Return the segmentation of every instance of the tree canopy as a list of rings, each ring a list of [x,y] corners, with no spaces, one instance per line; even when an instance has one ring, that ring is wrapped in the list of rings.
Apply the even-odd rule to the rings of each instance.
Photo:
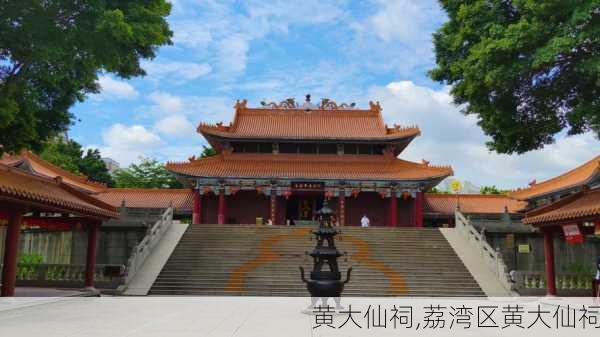
[[[116,187],[125,188],[181,188],[182,184],[178,181],[176,179],[173,174],[166,169],[164,165],[152,158],[145,158],[141,160],[140,164],[132,164],[128,167],[117,171],[114,176]]]
[[[208,157],[216,155],[216,150],[213,148],[209,146],[208,147],[203,145],[203,149],[200,155],[201,159],[202,158]]]
[[[520,153],[539,148],[554,141],[556,134],[564,130],[570,135],[591,132],[600,137],[600,0],[475,0],[466,2],[461,0],[440,0],[441,4],[450,19],[433,35],[437,66],[430,73],[430,78],[452,85],[451,93],[456,103],[464,106],[464,113],[478,115],[480,127],[491,139],[487,147],[500,153]]]
[[[21,0],[17,1],[0,1],[0,152],[18,152],[22,147],[40,151],[44,141],[66,130],[72,122],[73,117],[68,110],[76,101],[84,101],[86,94],[99,92],[98,81],[98,72],[113,73],[123,78],[144,75],[139,59],[153,59],[159,46],[171,43],[171,32],[165,18],[170,13],[171,5],[165,0],[144,0],[110,1],[100,0],[58,1]]]
[[[480,189],[480,193],[483,194],[506,194],[510,191],[508,190],[503,190],[498,188],[494,185],[490,186],[482,186]]]
[[[98,149],[88,149],[85,153],[80,144],[72,140],[64,140],[59,138],[45,142],[42,150],[39,154],[41,158],[70,172],[87,176],[90,180],[103,183],[110,187],[114,185],[113,178],[109,173],[104,162],[101,160],[101,156]]]

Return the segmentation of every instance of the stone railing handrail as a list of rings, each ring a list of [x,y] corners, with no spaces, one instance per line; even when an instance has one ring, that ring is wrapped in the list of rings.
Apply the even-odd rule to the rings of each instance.
[[[556,276],[556,286],[557,290],[587,290],[591,289],[592,282],[593,278],[591,274],[585,273],[559,272]],[[514,273],[515,288],[519,290],[525,289],[542,290],[546,290],[546,277],[544,271],[523,271],[519,270]]]
[[[160,219],[151,227],[147,231],[145,236],[132,250],[131,256],[129,258],[126,265],[121,287],[126,287],[131,281],[137,272],[171,225],[173,221],[173,208],[169,207],[162,215]]]
[[[480,253],[487,266],[498,278],[501,284],[507,291],[512,292],[513,288],[513,283],[511,282],[508,269],[502,258],[501,253],[493,248],[485,239],[483,235],[474,227],[470,224],[470,222],[460,211],[456,210],[455,213],[455,220],[456,228]]]
[[[86,266],[82,264],[57,264],[35,263],[29,264],[19,263],[17,267],[16,278],[18,283],[23,285],[42,286],[76,286],[77,283],[84,283]],[[95,281],[99,283],[116,287],[119,283],[125,269],[123,265],[101,264],[97,264],[95,271]],[[0,263],[0,270],[2,266]]]

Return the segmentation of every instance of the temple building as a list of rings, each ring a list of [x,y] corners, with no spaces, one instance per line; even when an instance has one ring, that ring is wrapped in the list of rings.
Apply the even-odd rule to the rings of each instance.
[[[318,104],[313,104],[308,94],[305,102],[299,105],[292,98],[279,103],[262,103],[261,107],[248,107],[246,100],[236,102],[232,123],[200,124],[197,129],[217,152],[215,156],[203,158],[192,157],[186,162],[167,164],[167,168],[193,190],[192,223],[244,224],[255,223],[259,217],[276,225],[310,223],[325,198],[335,210],[340,225],[359,225],[361,217],[366,214],[372,226],[389,226],[422,227],[424,223],[424,193],[453,173],[450,166],[434,166],[423,160],[420,164],[397,158],[414,138],[421,134],[417,127],[388,126],[383,122],[380,103],[369,102],[369,109],[361,109],[352,104],[338,104],[325,98]]]

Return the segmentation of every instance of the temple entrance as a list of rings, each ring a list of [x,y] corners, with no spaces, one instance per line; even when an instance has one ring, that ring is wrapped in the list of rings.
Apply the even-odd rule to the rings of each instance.
[[[290,196],[286,203],[286,213],[289,220],[296,224],[301,224],[315,220],[315,213],[322,207],[324,198],[322,195],[310,194],[301,194],[299,195],[294,195]]]

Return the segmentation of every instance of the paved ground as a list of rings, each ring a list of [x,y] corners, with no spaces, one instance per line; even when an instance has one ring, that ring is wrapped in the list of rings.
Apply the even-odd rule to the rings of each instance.
[[[520,303],[527,312],[541,304],[548,312],[554,308],[537,299],[513,298],[495,299],[494,303],[481,299],[458,299],[344,298],[342,304],[354,311],[353,319],[360,325],[360,329],[352,324],[339,328],[348,316],[347,312],[333,315],[332,328],[325,325],[316,326],[315,313],[306,310],[309,298],[247,297],[105,297],[100,298],[76,297],[2,310],[7,303],[24,300],[0,298],[0,336],[15,337],[90,337],[94,336],[121,337],[237,336],[252,337],[287,336],[420,336],[514,336],[515,332],[526,331],[526,336],[592,336],[596,331],[569,328],[558,331],[541,326],[537,329],[522,330],[517,328],[499,329],[449,329],[449,320],[444,328],[438,330],[395,328],[389,323],[391,316],[390,309],[393,305],[414,307],[414,326],[423,319],[426,306],[434,304],[446,307],[464,305],[475,307],[482,305],[504,305]],[[379,306],[388,312],[386,327],[374,328],[372,321],[364,314],[369,311],[373,316]],[[536,317],[530,315],[523,319],[527,323]]]
[[[85,290],[79,289],[60,289],[52,288],[30,287],[17,287],[15,290],[15,297],[61,297],[82,296],[89,294]]]

